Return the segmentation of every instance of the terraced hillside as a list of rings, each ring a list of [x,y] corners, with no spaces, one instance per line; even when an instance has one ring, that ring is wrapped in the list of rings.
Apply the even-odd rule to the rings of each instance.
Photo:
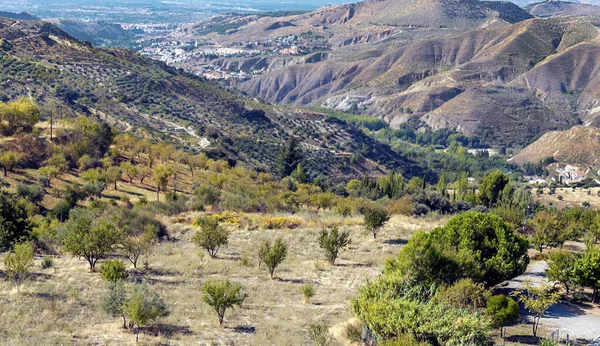
[[[598,29],[584,18],[566,17],[547,19],[534,19],[495,29],[485,28],[467,31],[459,34],[404,43],[399,41],[331,51],[327,60],[309,64],[297,64],[274,70],[241,84],[239,88],[250,95],[274,102],[298,105],[323,105],[330,108],[345,109],[353,108],[384,119],[394,126],[414,117],[420,118],[433,128],[455,128],[467,134],[487,137],[490,142],[499,144],[514,143],[521,144],[548,131],[568,128],[582,121],[596,124],[598,90],[597,69],[599,58]]]
[[[213,156],[244,162],[255,167],[271,168],[283,142],[293,135],[301,141],[308,171],[313,176],[323,174],[335,177],[359,175],[366,171],[384,171],[397,167],[408,176],[425,174],[419,165],[395,153],[388,147],[374,141],[355,128],[343,122],[327,120],[325,115],[282,107],[273,107],[246,100],[214,85],[128,51],[113,49],[98,49],[82,43],[51,24],[37,21],[22,22],[0,18],[0,100],[6,101],[29,95],[48,110],[61,110],[60,115],[87,114],[105,118],[123,130],[144,129],[161,138],[171,137],[190,147],[198,147],[207,140],[210,144],[209,151]],[[172,130],[170,135],[166,133],[168,128]]]

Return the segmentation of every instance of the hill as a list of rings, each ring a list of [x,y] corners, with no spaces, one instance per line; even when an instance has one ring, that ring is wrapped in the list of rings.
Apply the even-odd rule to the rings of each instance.
[[[36,17],[27,12],[15,13],[10,12],[0,11],[0,17],[18,20],[38,20],[40,19]]]
[[[274,107],[250,101],[205,81],[128,51],[116,49],[98,49],[78,41],[54,25],[38,21],[17,22],[9,19],[0,19],[0,82],[2,86],[0,100],[6,101],[29,95],[48,111],[66,115],[81,114],[103,118],[120,129],[130,131],[146,131],[156,138],[175,141],[181,145],[196,150],[208,144],[207,150],[212,157],[223,158],[264,169],[271,169],[283,143],[295,135],[301,142],[309,175],[315,177],[322,174],[335,177],[362,175],[366,170],[375,172],[395,168],[402,170],[407,176],[422,175],[424,171],[416,163],[394,152],[388,147],[369,138],[356,128],[341,121],[330,121],[327,116],[314,112],[301,111],[285,107]],[[340,153],[342,149],[353,154]]]
[[[80,20],[70,19],[52,19],[50,20],[45,20],[59,27],[66,32],[79,40],[91,42],[94,46],[111,47],[131,47],[135,38],[135,33],[131,31],[123,29],[119,24],[104,22],[85,22]]]
[[[568,16],[593,16],[600,15],[600,7],[595,5],[578,3],[563,1],[548,0],[542,2],[530,4],[524,7],[532,16],[541,17]]]
[[[548,157],[553,157],[557,162],[588,167],[593,166],[597,167],[600,163],[600,129],[592,127],[577,126],[568,130],[562,131],[554,131],[546,133],[539,139],[524,149],[513,158],[511,162],[523,165],[526,162],[536,163]]]
[[[458,34],[408,42],[385,43],[330,51],[327,60],[306,64],[296,64],[273,70],[238,85],[239,90],[272,102],[299,105],[322,105],[329,108],[346,109],[355,108],[367,114],[384,119],[395,127],[411,118],[420,118],[434,128],[448,127],[457,129],[469,135],[477,135],[497,144],[522,143],[549,130],[564,129],[578,123],[582,119],[591,121],[595,116],[589,114],[597,87],[595,68],[598,31],[590,22],[580,18],[532,19],[501,28],[471,30]]]

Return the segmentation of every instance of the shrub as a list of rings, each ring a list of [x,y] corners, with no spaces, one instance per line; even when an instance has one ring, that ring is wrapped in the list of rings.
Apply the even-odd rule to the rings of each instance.
[[[379,208],[372,208],[365,213],[364,218],[364,224],[366,229],[373,234],[374,239],[376,239],[377,234],[381,228],[383,228],[385,224],[389,221],[390,217],[387,212],[383,209]]]
[[[29,185],[19,184],[16,189],[16,193],[17,197],[23,198],[33,203],[38,203],[42,201],[44,197],[46,192],[41,186],[35,185]]]
[[[44,257],[41,263],[41,268],[44,269],[48,269],[52,267],[53,267],[53,258],[49,256],[44,256]]]
[[[348,323],[345,328],[345,332],[346,338],[350,341],[354,343],[361,344],[363,340],[362,339],[362,326],[354,323]]]
[[[330,344],[332,340],[332,337],[330,333],[327,326],[323,324],[318,323],[309,325],[308,331],[309,337],[317,346],[325,346]]]
[[[100,266],[100,271],[102,279],[107,282],[116,282],[120,280],[125,280],[128,276],[127,271],[126,273],[125,267],[122,261],[118,260],[105,260]]]
[[[129,318],[131,327],[137,326],[136,341],[138,343],[139,334],[141,327],[149,324],[161,317],[169,316],[170,312],[164,300],[155,292],[150,290],[149,286],[145,283],[134,285],[134,289],[131,295],[123,304],[123,314]]]
[[[507,324],[518,319],[519,317],[519,307],[516,301],[513,299],[504,295],[496,295],[489,298],[486,304],[486,314],[492,318],[493,323],[495,328],[500,328],[502,333],[503,327]]]
[[[348,231],[345,231],[339,234],[339,229],[336,225],[329,230],[325,229],[321,231],[319,238],[319,244],[321,248],[325,251],[327,259],[331,264],[334,264],[340,250],[345,247],[349,245],[351,242],[350,236]]]
[[[261,261],[266,265],[270,273],[271,279],[274,279],[274,271],[277,266],[283,262],[287,255],[287,246],[280,237],[272,245],[269,240],[265,240],[262,244],[259,250],[259,257]]]
[[[15,244],[13,253],[9,253],[5,256],[4,263],[7,277],[11,280],[19,292],[22,284],[25,281],[29,274],[29,270],[33,265],[34,251],[33,244],[29,242]]]
[[[405,195],[400,198],[392,201],[391,201],[386,208],[388,214],[393,215],[401,215],[412,216],[414,213],[414,203],[412,197],[409,195]]]
[[[212,217],[208,217],[199,222],[201,230],[196,232],[192,240],[197,245],[205,249],[212,258],[216,258],[219,248],[228,244],[228,232],[221,227],[218,220]]]
[[[298,218],[282,217],[273,217],[263,216],[258,219],[258,226],[263,229],[267,229],[271,230],[276,229],[294,229],[300,227],[302,224],[302,219]]]
[[[313,284],[307,283],[309,284],[304,284],[301,288],[301,290],[305,299],[305,303],[309,303],[311,297],[312,298],[315,294],[315,289]]]

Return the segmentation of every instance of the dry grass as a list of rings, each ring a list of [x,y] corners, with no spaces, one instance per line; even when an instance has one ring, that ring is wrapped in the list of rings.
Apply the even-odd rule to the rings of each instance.
[[[588,202],[592,208],[600,209],[600,198],[598,195],[600,188],[589,188],[591,189],[576,188],[574,192],[572,188],[556,188],[555,194],[549,196],[549,189],[545,188],[543,194],[535,198],[545,205],[551,204],[559,208],[562,208],[570,206],[581,206],[583,202]],[[563,200],[559,200],[559,196],[562,196]],[[588,195],[588,190],[591,193]]]
[[[196,230],[189,224],[195,215],[178,217],[181,223],[169,223],[169,231],[175,240],[158,244],[149,258],[150,270],[138,273],[131,272],[132,277],[144,278],[165,298],[173,313],[160,321],[160,327],[147,330],[139,343],[143,345],[230,345],[299,345],[308,343],[306,328],[310,323],[321,322],[331,326],[343,323],[351,318],[350,301],[365,280],[376,277],[380,272],[387,258],[394,256],[415,230],[428,229],[445,223],[446,218],[419,219],[401,216],[394,217],[375,241],[360,225],[360,218],[342,218],[330,215],[301,214],[305,226],[292,230],[265,230],[233,225],[229,246],[221,250],[217,259],[211,259],[189,241]],[[7,280],[0,280],[0,336],[6,345],[45,345],[54,344],[91,345],[134,345],[135,336],[121,330],[119,319],[112,319],[102,314],[99,303],[104,284],[97,273],[89,273],[85,261],[62,255],[54,260],[55,268],[41,270],[38,260],[32,279],[18,295]],[[201,299],[201,286],[208,279],[228,279],[242,284],[248,296],[242,308],[227,312],[224,328],[218,328],[216,315]],[[342,253],[335,266],[327,264],[315,238],[322,226],[340,223],[343,230],[349,230],[353,239],[353,245]],[[281,236],[289,245],[289,256],[276,271],[277,280],[271,281],[267,271],[258,267],[256,248],[263,239],[272,239]],[[307,282],[314,283],[316,294],[309,304],[305,303],[300,287]]]

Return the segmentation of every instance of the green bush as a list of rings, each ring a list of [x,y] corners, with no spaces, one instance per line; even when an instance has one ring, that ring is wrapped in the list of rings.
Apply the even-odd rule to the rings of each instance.
[[[125,280],[128,276],[123,262],[119,260],[105,260],[100,266],[100,271],[102,279],[107,282],[116,282],[121,280]]]

